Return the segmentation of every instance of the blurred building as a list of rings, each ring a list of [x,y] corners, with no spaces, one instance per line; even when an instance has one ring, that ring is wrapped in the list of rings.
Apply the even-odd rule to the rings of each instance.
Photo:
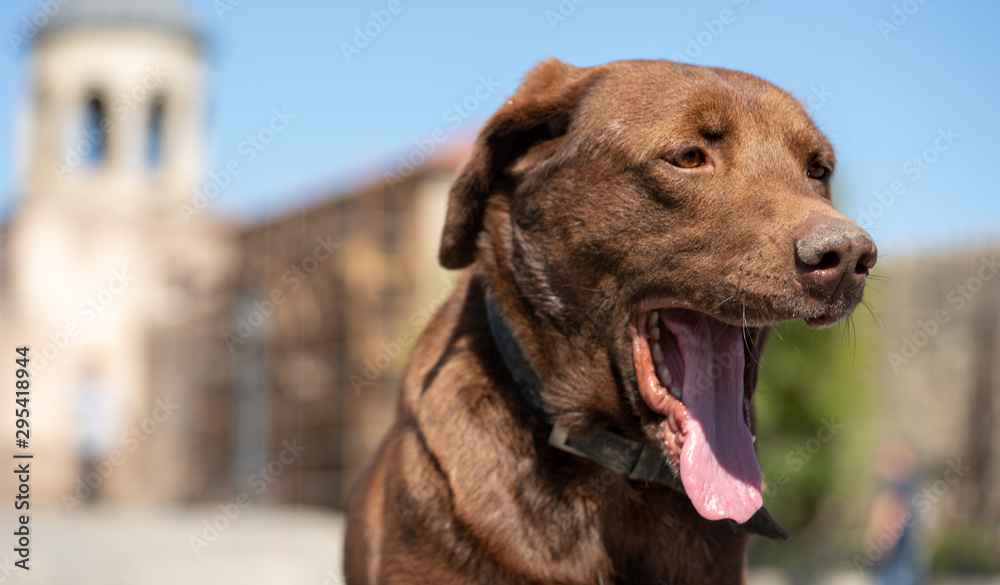
[[[32,483],[35,498],[53,501],[103,497],[156,501],[177,499],[189,491],[187,413],[173,405],[189,403],[196,387],[190,354],[168,341],[216,302],[236,257],[229,232],[203,217],[186,223],[176,214],[177,203],[188,199],[202,177],[205,67],[198,33],[189,18],[172,1],[78,0],[60,6],[38,33],[30,65],[28,162],[17,211],[9,221],[3,246],[2,315],[4,348],[29,345],[33,386],[30,449],[40,461]],[[14,361],[4,359],[5,374]]]
[[[44,463],[33,477],[34,499],[74,508],[90,500],[161,503],[226,498],[246,489],[264,501],[343,505],[350,485],[391,422],[397,378],[418,332],[448,291],[445,272],[436,265],[436,252],[449,176],[459,159],[444,157],[392,182],[378,180],[352,193],[328,193],[322,203],[257,226],[223,226],[190,204],[203,188],[205,54],[198,28],[176,0],[74,0],[47,17],[35,40],[30,95],[30,153],[23,195],[4,232],[0,310],[4,347],[30,346],[33,388],[30,450]],[[289,466],[278,459],[288,443],[305,448]],[[12,359],[3,361],[3,372],[12,374]]]

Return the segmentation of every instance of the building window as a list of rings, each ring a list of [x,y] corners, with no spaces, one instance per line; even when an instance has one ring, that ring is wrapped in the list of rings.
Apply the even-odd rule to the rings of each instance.
[[[106,113],[102,100],[97,96],[92,96],[87,104],[84,121],[84,132],[83,139],[87,146],[81,145],[80,151],[87,163],[92,166],[96,166],[104,162],[107,154],[106,139],[106,131],[109,127],[106,121]]]
[[[159,167],[162,162],[163,150],[163,117],[164,109],[162,97],[157,97],[153,100],[150,112],[147,136],[147,145],[146,152],[148,165],[153,168]]]

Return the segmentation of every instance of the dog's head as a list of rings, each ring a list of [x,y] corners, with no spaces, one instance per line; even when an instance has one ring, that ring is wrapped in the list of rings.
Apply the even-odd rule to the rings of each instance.
[[[877,251],[869,235],[833,208],[829,189],[835,161],[832,149],[798,102],[766,81],[739,72],[658,61],[620,62],[581,70],[551,58],[530,72],[519,89],[486,123],[452,188],[439,260],[448,268],[461,268],[486,255],[497,267],[492,274],[518,295],[536,330],[553,330],[555,338],[546,339],[547,362],[571,362],[534,365],[544,373],[554,410],[580,405],[620,426],[630,419],[646,439],[660,443],[699,513],[709,519],[730,518],[743,523],[761,506],[761,475],[754,451],[750,412],[760,354],[768,326],[800,317],[813,327],[829,326],[848,315],[859,302]]]

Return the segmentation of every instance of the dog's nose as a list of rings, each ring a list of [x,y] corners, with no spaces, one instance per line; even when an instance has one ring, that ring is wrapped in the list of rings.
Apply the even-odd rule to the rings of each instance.
[[[871,268],[875,265],[877,258],[877,250],[874,242],[866,231],[854,224],[827,224],[815,228],[797,242],[795,248],[797,264],[801,281],[810,289],[828,297],[838,292],[847,292],[863,285]]]

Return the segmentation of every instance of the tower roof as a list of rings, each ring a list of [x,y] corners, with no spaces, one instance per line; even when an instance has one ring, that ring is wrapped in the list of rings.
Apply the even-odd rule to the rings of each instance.
[[[71,29],[109,26],[146,28],[197,39],[200,37],[195,21],[183,3],[177,0],[74,0],[60,4],[59,10],[39,32],[38,37],[48,36]]]

